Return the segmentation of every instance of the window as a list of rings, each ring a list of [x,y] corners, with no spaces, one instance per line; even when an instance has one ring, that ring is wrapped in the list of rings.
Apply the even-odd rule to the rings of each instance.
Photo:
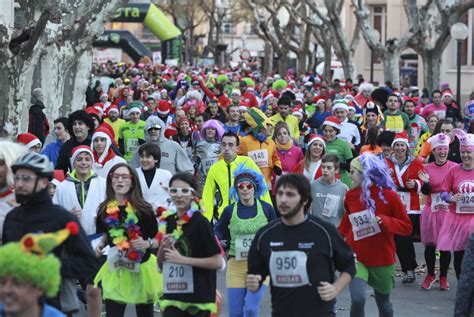
[[[472,9],[467,12],[461,17],[460,22],[461,22],[467,25],[469,32],[468,36],[466,40],[462,41],[461,46],[461,65],[470,66],[474,66],[474,9]]]
[[[370,7],[371,16],[371,20],[373,28],[379,32],[380,36],[380,42],[384,44],[387,38],[387,12],[386,5],[374,5]],[[376,57],[375,63],[379,63],[381,62],[380,58]]]

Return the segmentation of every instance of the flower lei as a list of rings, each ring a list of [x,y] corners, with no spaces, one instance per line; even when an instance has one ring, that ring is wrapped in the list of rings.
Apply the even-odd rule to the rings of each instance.
[[[114,201],[109,202],[106,209],[106,215],[105,222],[109,229],[108,232],[112,239],[112,243],[116,246],[118,250],[127,250],[127,258],[135,262],[140,262],[144,254],[141,250],[136,250],[132,248],[130,241],[142,236],[140,228],[137,224],[138,220],[135,211],[129,202],[127,200],[125,210],[127,215],[123,223],[119,220],[119,204],[115,199]]]
[[[194,213],[200,210],[199,204],[199,200],[195,199],[191,204],[191,206],[185,214],[179,219],[176,210],[168,210],[162,213],[158,221],[158,232],[156,236],[158,243],[160,243],[167,232],[167,223],[166,219],[171,215],[175,215],[176,219],[178,219],[176,228],[173,230],[172,235],[176,242],[183,234],[182,227],[183,225],[188,223],[191,219]]]

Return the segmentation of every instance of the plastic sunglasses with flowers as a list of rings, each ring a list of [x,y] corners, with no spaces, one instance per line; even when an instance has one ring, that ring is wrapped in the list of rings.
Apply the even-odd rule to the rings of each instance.
[[[249,182],[241,182],[237,185],[238,189],[242,190],[244,189],[251,190],[253,188],[253,184]]]
[[[129,174],[125,174],[113,173],[111,175],[112,180],[117,180],[122,179],[126,181],[133,179],[131,178],[133,177]]]
[[[170,187],[168,190],[170,196],[174,196],[178,195],[178,193],[184,196],[187,196],[192,194],[196,192],[195,191],[193,188],[189,187],[180,188]]]

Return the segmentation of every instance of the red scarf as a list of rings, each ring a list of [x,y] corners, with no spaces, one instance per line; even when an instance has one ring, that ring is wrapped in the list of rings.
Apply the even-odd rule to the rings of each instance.
[[[96,164],[100,165],[103,167],[108,161],[112,159],[116,156],[111,147],[109,147],[107,156],[105,158],[102,162],[99,161],[99,157],[96,151],[93,151],[94,156],[94,160]]]

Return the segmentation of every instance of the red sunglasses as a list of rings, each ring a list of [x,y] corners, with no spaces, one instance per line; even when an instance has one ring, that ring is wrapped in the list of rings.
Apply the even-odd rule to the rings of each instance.
[[[249,190],[253,188],[253,185],[249,182],[242,182],[237,185],[238,189],[242,189],[241,190],[245,189],[245,188]]]

